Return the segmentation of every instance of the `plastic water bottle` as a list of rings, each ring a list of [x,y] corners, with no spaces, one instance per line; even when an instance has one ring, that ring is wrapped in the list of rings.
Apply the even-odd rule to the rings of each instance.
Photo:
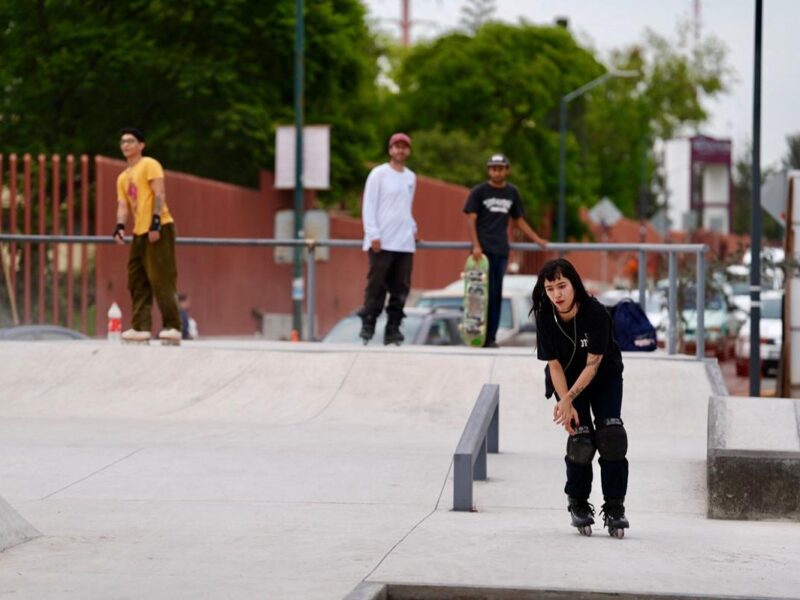
[[[107,314],[108,320],[108,328],[107,337],[108,341],[118,342],[121,340],[122,320],[122,313],[117,303],[113,302]]]

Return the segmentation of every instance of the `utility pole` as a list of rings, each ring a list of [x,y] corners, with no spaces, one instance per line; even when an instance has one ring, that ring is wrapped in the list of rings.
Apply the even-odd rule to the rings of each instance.
[[[403,47],[407,49],[410,45],[410,34],[412,25],[410,15],[410,0],[401,0],[402,4],[401,25],[401,36]]]
[[[294,197],[294,238],[299,240],[302,236],[303,218],[303,139],[304,115],[304,19],[303,0],[295,0],[296,15],[295,34],[294,89],[295,141],[295,174]],[[293,340],[302,336],[303,267],[302,258],[303,249],[299,246],[294,246],[294,253],[292,290],[293,312]]]

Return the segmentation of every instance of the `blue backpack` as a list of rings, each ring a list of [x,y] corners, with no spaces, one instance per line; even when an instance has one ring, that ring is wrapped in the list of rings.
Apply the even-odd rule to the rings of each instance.
[[[656,332],[640,305],[628,298],[622,300],[610,309],[612,318],[614,338],[622,351],[654,351],[657,347]]]

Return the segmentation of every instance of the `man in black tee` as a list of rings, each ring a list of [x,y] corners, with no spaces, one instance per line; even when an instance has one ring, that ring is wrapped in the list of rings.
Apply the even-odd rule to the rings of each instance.
[[[496,335],[499,324],[502,301],[502,290],[503,278],[508,261],[509,248],[508,229],[510,219],[532,242],[545,246],[546,242],[525,221],[522,203],[518,190],[515,186],[507,182],[510,169],[510,163],[505,155],[497,154],[491,156],[487,163],[489,180],[472,188],[463,210],[468,215],[468,227],[472,245],[472,255],[477,262],[484,253],[487,257],[489,262],[489,296],[486,339],[483,347],[497,347]]]

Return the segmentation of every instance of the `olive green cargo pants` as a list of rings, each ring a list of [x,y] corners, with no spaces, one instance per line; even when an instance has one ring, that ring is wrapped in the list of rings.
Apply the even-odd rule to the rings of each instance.
[[[160,240],[154,243],[150,243],[147,235],[134,235],[128,262],[128,286],[132,301],[132,328],[139,331],[152,331],[151,314],[154,295],[161,314],[164,329],[171,328],[182,330],[177,299],[177,271],[175,253],[175,228],[173,223],[162,225]]]

